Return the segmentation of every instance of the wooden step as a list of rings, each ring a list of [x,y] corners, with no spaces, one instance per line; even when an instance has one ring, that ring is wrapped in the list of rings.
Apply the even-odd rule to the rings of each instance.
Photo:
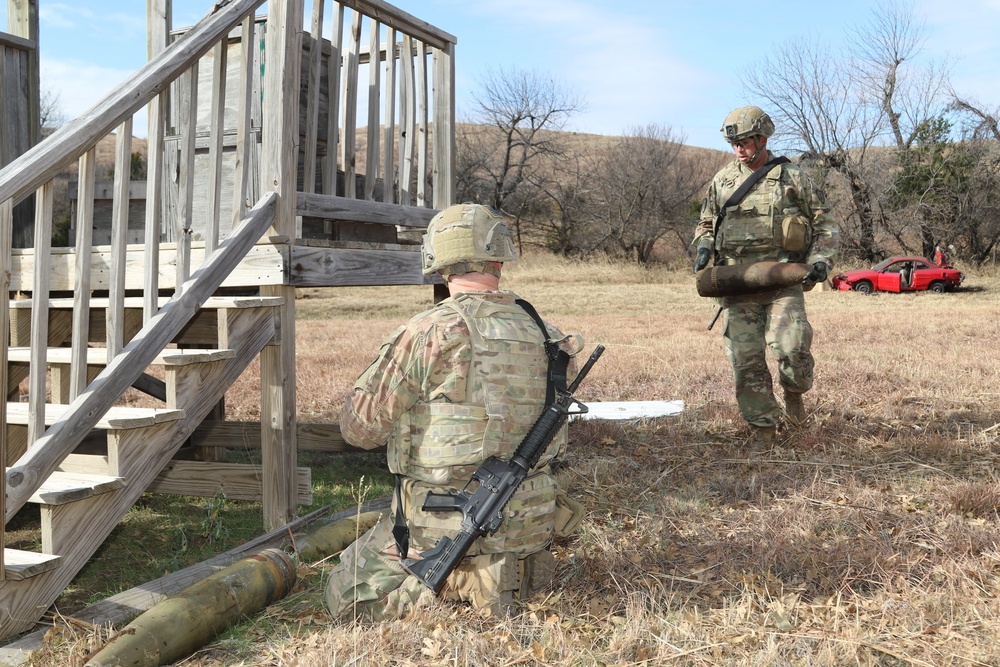
[[[184,418],[184,411],[179,409],[157,408],[114,407],[98,421],[94,428],[109,430],[119,430],[140,428],[165,422],[178,420]],[[7,423],[24,426],[28,425],[29,403],[9,403],[7,405]],[[55,423],[71,406],[59,404],[45,404],[45,426]]]
[[[181,342],[201,346],[219,346],[218,327],[218,312],[266,308],[272,309],[284,303],[284,297],[236,296],[231,297],[213,296],[207,300],[174,342]],[[49,345],[60,345],[71,339],[74,302],[73,298],[55,298],[48,301],[49,319]],[[10,339],[13,346],[30,346],[32,300],[25,299],[10,301]],[[110,303],[108,298],[95,298],[90,300],[89,341],[102,345],[106,339],[106,311]],[[127,297],[124,302],[124,321],[125,340],[130,340],[143,326],[143,297]],[[160,305],[166,304],[168,299],[161,296]]]
[[[155,358],[151,365],[167,365],[172,366],[215,361],[232,358],[235,354],[234,350],[224,349],[166,349]],[[46,359],[49,364],[71,364],[72,348],[65,347],[47,348]],[[102,366],[107,364],[107,348],[88,347],[86,351],[86,364],[92,366]],[[13,363],[31,363],[31,348],[25,347],[10,347],[8,351],[8,362]]]
[[[118,489],[124,485],[124,479],[120,477],[72,472],[57,472],[53,473],[30,498],[29,502],[45,505],[58,505],[76,501]]]
[[[61,560],[58,555],[45,554],[14,549],[3,548],[5,578],[11,580],[23,580],[57,568]]]

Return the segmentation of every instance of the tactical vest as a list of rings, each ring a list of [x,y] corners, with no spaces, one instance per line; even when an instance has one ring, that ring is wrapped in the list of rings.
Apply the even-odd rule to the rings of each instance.
[[[792,182],[787,163],[774,168],[751,189],[739,204],[730,207],[716,237],[716,249],[725,264],[743,264],[764,261],[781,261],[800,262],[805,260],[811,240],[811,226],[799,206],[798,190]],[[719,199],[724,202],[739,185],[739,181],[727,181],[719,191]],[[797,243],[789,245],[793,236],[797,239]]]
[[[452,536],[461,526],[460,512],[423,512],[421,507],[428,492],[451,493],[461,490],[482,461],[491,456],[508,459],[544,409],[548,361],[544,351],[542,334],[536,323],[517,304],[492,302],[464,294],[442,302],[438,307],[452,308],[468,325],[472,353],[464,403],[418,402],[397,421],[388,443],[389,470],[403,476],[402,497],[405,518],[410,530],[410,547],[419,551],[431,548],[444,535]],[[551,540],[556,506],[556,485],[547,472],[547,465],[565,442],[565,427],[542,455],[537,466],[515,494],[505,510],[505,521],[496,534],[479,539],[470,554],[507,552],[531,553],[544,547]]]

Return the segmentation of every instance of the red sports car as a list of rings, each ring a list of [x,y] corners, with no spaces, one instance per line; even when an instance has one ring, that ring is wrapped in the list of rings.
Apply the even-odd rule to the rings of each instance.
[[[959,287],[965,278],[961,272],[949,266],[937,266],[920,257],[892,257],[877,264],[873,268],[850,271],[835,275],[832,279],[833,286],[840,290],[852,290],[867,294],[877,291],[897,292],[905,292],[927,290],[940,293]]]

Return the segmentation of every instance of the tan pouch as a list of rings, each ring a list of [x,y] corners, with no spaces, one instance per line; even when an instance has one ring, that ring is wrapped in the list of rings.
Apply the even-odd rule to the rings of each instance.
[[[787,216],[782,221],[782,248],[787,251],[792,252],[799,252],[805,249],[808,243],[809,227],[807,220],[801,216]]]
[[[554,521],[554,534],[559,537],[566,537],[572,534],[584,518],[586,510],[583,505],[560,490],[556,496],[556,511]]]

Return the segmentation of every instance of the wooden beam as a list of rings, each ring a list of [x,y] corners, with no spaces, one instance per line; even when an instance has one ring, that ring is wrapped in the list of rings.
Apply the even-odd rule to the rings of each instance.
[[[433,284],[438,280],[435,276],[425,276],[422,272],[421,253],[412,251],[339,248],[329,248],[310,246],[293,246],[290,266],[289,283],[296,287],[396,285],[410,285]]]
[[[301,43],[304,15],[303,0],[269,0],[265,52],[266,61],[264,87],[265,113],[263,122],[262,165],[264,187],[278,194],[273,221],[276,232],[289,238],[294,237],[297,182],[297,148],[299,141],[299,106]],[[261,287],[261,295],[285,297],[284,305],[278,307],[278,333],[276,345],[267,345],[260,355],[261,419],[264,425],[261,436],[262,447],[264,527],[269,530],[292,521],[296,512],[295,480],[291,473],[296,467],[295,425],[296,421],[295,316],[295,288],[289,286]]]
[[[191,437],[192,444],[197,447],[220,446],[244,449],[254,449],[259,447],[261,426],[259,422],[229,421],[206,421],[197,427]],[[298,451],[307,451],[337,453],[344,453],[369,451],[376,452],[385,452],[384,446],[373,450],[364,450],[349,444],[343,439],[338,423],[306,423],[298,422],[296,427]]]
[[[434,209],[411,206],[399,206],[395,204],[354,199],[329,195],[305,193],[301,192],[297,194],[296,214],[302,216],[337,220],[420,228],[426,228],[429,222],[438,211]]]
[[[236,287],[283,284],[283,272],[288,252],[287,245],[274,243],[265,239],[247,251],[223,282],[223,287]],[[71,291],[75,289],[73,279],[76,263],[76,256],[73,249],[53,249],[43,264],[49,273],[51,291]],[[11,290],[32,293],[31,275],[36,263],[36,255],[30,251],[15,249],[11,258]],[[125,288],[129,290],[144,290],[146,259],[143,245],[128,245],[126,265]],[[91,255],[92,290],[109,290],[110,247],[106,246],[95,246]],[[176,244],[160,244],[160,266],[168,266],[176,262],[178,257]],[[176,289],[176,274],[172,271],[165,271],[160,275],[159,288],[163,290]],[[192,247],[191,257],[193,265],[198,266],[204,262],[205,255],[203,245]]]
[[[212,498],[223,492],[227,500],[263,501],[262,471],[260,466],[212,461],[187,461],[175,459],[168,463],[147,488],[147,492],[172,494]],[[295,467],[296,499],[298,505],[312,505],[311,470],[307,467]]]
[[[443,48],[447,43],[454,44],[458,42],[456,37],[382,0],[339,0],[342,4],[377,19],[386,25],[393,27],[406,34],[413,36],[438,48]]]

